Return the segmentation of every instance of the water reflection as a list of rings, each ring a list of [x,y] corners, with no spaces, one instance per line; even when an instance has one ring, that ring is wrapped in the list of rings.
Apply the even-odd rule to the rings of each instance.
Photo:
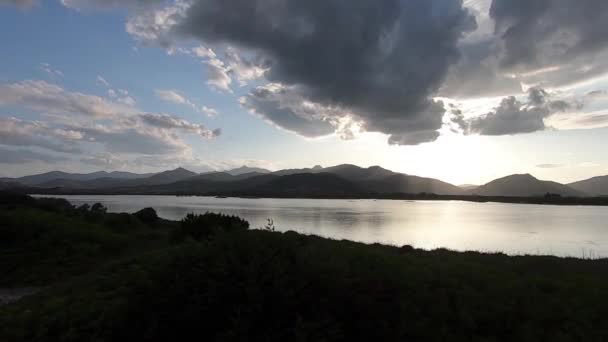
[[[145,207],[154,207],[162,218],[180,219],[188,213],[220,212],[240,216],[248,220],[253,228],[265,227],[268,218],[273,218],[276,230],[290,230],[339,239],[347,239],[369,243],[378,242],[399,245],[409,244],[419,248],[429,249],[442,247],[458,250],[499,251],[511,254],[549,254],[563,256],[608,257],[608,210],[604,207],[524,205],[496,203],[476,203],[452,201],[331,200],[285,199],[256,199],[156,196],[63,196],[74,204],[101,202],[113,212],[133,212]]]

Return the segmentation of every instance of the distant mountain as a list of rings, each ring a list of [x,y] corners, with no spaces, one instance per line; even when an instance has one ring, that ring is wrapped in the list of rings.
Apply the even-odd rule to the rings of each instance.
[[[316,173],[320,172],[324,169],[322,168],[303,168],[299,169],[285,169],[276,171],[271,174],[273,174],[279,176],[307,173]]]
[[[408,175],[391,171],[378,166],[364,168],[354,165],[345,164],[329,167],[316,166],[312,168],[279,170],[275,172],[246,166],[225,172],[212,172],[200,174],[181,168],[150,175],[141,175],[125,172],[98,172],[86,174],[74,174],[57,171],[14,179],[6,178],[0,179],[0,188],[15,188],[19,184],[32,191],[39,190],[43,193],[57,193],[142,194],[174,194],[207,195],[301,197],[367,197],[402,194],[417,195],[421,193],[443,195],[469,195],[517,197],[534,197],[543,196],[548,193],[566,196],[608,195],[608,176],[594,178],[566,185],[554,182],[540,180],[528,174],[513,175],[498,179],[481,186],[468,185],[459,187],[436,179]]]
[[[373,166],[366,168],[362,168],[355,165],[344,164],[338,166],[323,168],[317,171],[335,174],[355,183],[360,187],[374,193],[405,193],[409,194],[430,193],[449,195],[453,195],[462,194],[463,190],[451,184],[434,179],[408,175],[391,171],[378,166]]]
[[[608,196],[608,176],[600,176],[568,184],[568,186],[576,190],[595,196]]]
[[[261,184],[248,188],[245,192],[253,195],[266,196],[302,196],[325,197],[360,196],[368,193],[365,189],[354,183],[335,174],[322,172],[323,173],[302,173],[275,177]]]
[[[402,174],[395,174],[381,179],[367,181],[363,183],[366,188],[377,193],[402,193],[411,194],[430,193],[444,195],[459,195],[463,193],[463,189],[448,183],[434,179],[415,176],[411,176]]]
[[[155,174],[152,173],[146,174],[138,174],[127,172],[114,171],[112,172],[101,171],[90,173],[70,173],[59,171],[52,171],[45,173],[21,177],[20,178],[2,179],[5,181],[17,182],[24,185],[34,186],[38,186],[42,184],[58,180],[67,181],[89,181],[95,179],[102,178],[125,179],[136,179],[149,177]]]
[[[271,171],[266,169],[253,167],[244,166],[227,171],[225,172],[231,175],[236,176],[244,174],[258,173],[259,174],[266,174],[271,173]]]
[[[146,178],[142,179],[140,183],[153,185],[160,184],[167,184],[179,181],[198,176],[198,174],[194,172],[188,170],[181,167],[175,168],[177,169],[162,172]]]
[[[554,194],[558,194],[562,196],[585,196],[585,193],[581,192],[562,184],[556,182],[539,180],[529,174],[516,174],[494,180],[473,190],[472,193],[483,196],[506,196],[519,197],[542,196],[548,193]]]
[[[469,184],[460,184],[462,185],[458,185],[458,187],[466,191],[470,191],[475,189],[479,187],[479,185]]]
[[[376,180],[383,179],[390,176],[396,175],[396,173],[392,171],[376,166],[365,168],[360,167],[355,165],[347,164],[341,164],[343,165],[332,166],[334,167],[320,168],[312,169],[312,172],[317,172],[330,173],[335,174],[344,178],[348,180],[355,181],[361,181]]]
[[[49,181],[40,183],[35,185],[36,187],[47,188],[59,188],[82,189],[92,189],[113,187],[122,186],[131,182],[137,181],[134,179],[126,179],[116,178],[102,177],[89,180],[58,179],[54,179]]]
[[[325,168],[318,166],[312,168],[283,170],[271,173],[268,170],[244,167],[226,172],[214,172],[198,174],[183,168],[162,172],[145,178],[123,179],[106,177],[86,179],[94,176],[65,178],[66,174],[53,174],[48,181],[37,183],[35,186],[59,193],[66,191],[73,193],[111,193],[172,194],[222,194],[262,196],[286,196],[303,197],[307,196],[322,197],[341,196],[345,197],[380,194],[404,193],[408,194],[431,193],[447,195],[461,194],[462,190],[456,186],[434,179],[406,175],[375,166],[364,168],[348,164],[344,164]],[[255,169],[262,172],[245,172]],[[98,173],[98,175],[107,175],[107,173]]]
[[[0,179],[0,190],[4,190],[18,188],[23,185],[19,183],[5,179]]]
[[[138,179],[150,177],[156,174],[157,173],[148,173],[140,174],[128,172],[121,171],[117,171],[107,172],[103,171],[99,173],[106,173],[106,175],[100,178],[104,178],[125,179]]]
[[[252,172],[246,173],[241,173],[234,175],[227,172],[209,172],[211,173],[206,173],[185,179],[185,180],[194,182],[203,180],[205,181],[228,182],[232,182],[249,178],[266,174],[269,174],[267,173]]]
[[[343,164],[335,166],[323,168],[319,166],[312,168],[283,170],[272,173],[281,176],[304,173],[329,173],[334,174],[354,183],[358,187],[372,193],[386,194],[387,193],[405,193],[409,194],[430,193],[449,195],[463,194],[463,190],[451,184],[434,179],[407,175],[391,171],[378,166],[373,166],[365,168],[349,164]]]

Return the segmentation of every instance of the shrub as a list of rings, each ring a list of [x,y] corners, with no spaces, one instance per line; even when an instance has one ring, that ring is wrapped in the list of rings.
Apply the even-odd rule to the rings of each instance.
[[[65,199],[59,198],[38,198],[35,202],[35,206],[40,209],[47,211],[55,212],[59,213],[72,211],[75,207]]]
[[[206,240],[218,233],[225,232],[229,233],[239,231],[246,231],[249,227],[249,223],[239,217],[206,212],[208,213],[202,214],[203,215],[190,213],[181,222],[180,227],[173,232],[171,239],[174,242],[180,242],[189,237],[197,241]]]
[[[141,221],[148,224],[156,223],[157,222],[159,218],[156,212],[153,208],[148,207],[141,210],[133,214],[136,217]]]
[[[96,203],[94,204],[93,204],[90,210],[92,211],[90,212],[101,213],[105,213],[107,212],[107,208],[102,204],[100,203]]]

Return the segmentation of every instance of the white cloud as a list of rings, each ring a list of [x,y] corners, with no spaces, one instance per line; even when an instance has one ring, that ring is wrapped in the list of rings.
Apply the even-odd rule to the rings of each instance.
[[[57,69],[54,69],[50,64],[46,63],[41,63],[40,68],[43,71],[49,76],[52,78],[60,77],[64,76],[63,72]]]
[[[115,99],[111,100],[76,92],[70,92],[59,86],[42,81],[22,81],[15,83],[0,85],[0,106],[6,105],[19,106],[40,112],[48,121],[31,121],[14,118],[0,118],[0,145],[42,148],[52,151],[80,155],[94,150],[126,158],[134,158],[144,156],[179,156],[191,154],[191,147],[182,139],[181,134],[193,134],[205,139],[217,138],[222,132],[218,129],[209,129],[202,125],[193,123],[170,114],[144,113],[135,106],[135,100],[130,97],[128,91],[123,89],[109,90]],[[205,106],[200,110],[211,110]]]
[[[106,100],[98,96],[84,94],[77,92],[70,92],[57,85],[38,80],[27,80],[25,81],[0,85],[0,105],[18,105],[44,113],[61,114],[70,114],[81,115],[96,118],[106,118],[133,113],[137,110],[131,106],[126,105]]]
[[[183,104],[192,105],[190,101],[176,91],[174,90],[156,90],[155,92],[158,98],[164,101],[169,102],[180,104]]]
[[[111,86],[109,82],[102,77],[103,76],[98,75],[96,79],[97,83],[106,87],[110,87]]]
[[[117,101],[120,103],[130,106],[135,106],[136,104],[136,100],[133,98],[129,96],[126,96],[119,98]]]
[[[232,82],[232,79],[229,74],[230,69],[218,58],[213,58],[203,62],[207,67],[208,84],[215,89],[227,92],[232,92],[230,86]]]
[[[166,48],[171,47],[173,39],[171,30],[177,25],[180,19],[185,15],[186,11],[190,6],[190,1],[176,0],[173,4],[161,9],[141,12],[136,16],[129,18],[126,24],[126,31],[136,39],[144,43],[157,43]]]
[[[7,118],[0,118],[0,145],[32,147],[40,147],[58,152],[75,153],[81,152],[76,143],[79,137],[67,131],[57,130],[53,130],[46,122],[23,120],[13,117]]]
[[[207,139],[211,139],[219,136],[221,133],[220,129],[212,130],[208,129],[203,125],[191,123],[187,121],[171,115],[165,114],[147,113],[141,115],[142,120],[147,124],[151,126],[163,129],[177,129],[189,133],[196,134]]]
[[[167,102],[189,106],[197,112],[205,114],[210,117],[216,116],[218,113],[215,109],[205,106],[198,106],[193,102],[175,90],[156,90],[155,92],[157,97],[162,100]]]
[[[213,49],[200,45],[200,46],[191,49],[193,54],[201,58],[217,58],[216,54]]]

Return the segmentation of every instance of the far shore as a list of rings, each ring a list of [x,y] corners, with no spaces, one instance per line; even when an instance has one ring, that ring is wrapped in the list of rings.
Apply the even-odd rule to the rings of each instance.
[[[363,199],[372,200],[406,200],[429,201],[460,201],[482,203],[500,203],[523,204],[550,205],[587,206],[608,206],[608,197],[563,197],[555,195],[550,195],[534,197],[485,196],[473,195],[449,195],[427,194],[405,194],[401,193],[389,194],[363,194],[359,196],[345,196],[335,195],[311,194],[257,193],[246,194],[240,193],[199,193],[195,192],[191,193],[138,192],[99,191],[89,190],[43,189],[36,189],[37,191],[27,193],[30,195],[54,195],[58,196],[67,195],[88,195],[121,196],[121,195],[156,196],[201,197],[230,198],[260,199],[264,198],[273,199],[306,199],[351,200]]]

